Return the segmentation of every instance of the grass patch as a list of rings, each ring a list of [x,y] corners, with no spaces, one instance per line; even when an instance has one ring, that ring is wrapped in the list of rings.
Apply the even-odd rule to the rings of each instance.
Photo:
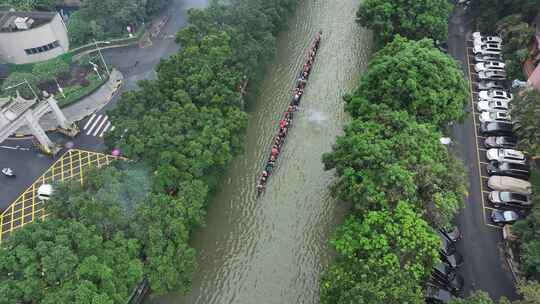
[[[63,108],[74,103],[96,91],[100,87],[108,80],[108,76],[101,81],[95,73],[90,73],[86,78],[90,83],[86,86],[76,85],[69,87],[63,89],[65,97],[61,94],[57,94],[56,97],[59,107]]]
[[[16,72],[25,73],[32,73],[33,68],[35,64],[40,63],[44,63],[48,61],[42,61],[40,62],[24,64],[7,64],[9,74]],[[67,64],[71,64],[72,60],[72,54],[68,53],[66,53],[55,58],[48,60],[50,61],[59,59],[67,63]]]

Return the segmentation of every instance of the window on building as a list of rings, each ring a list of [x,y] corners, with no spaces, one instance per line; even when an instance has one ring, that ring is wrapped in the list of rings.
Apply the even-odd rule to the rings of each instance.
[[[30,55],[45,52],[53,49],[60,46],[60,44],[58,40],[55,41],[50,43],[46,45],[40,46],[39,47],[26,49],[24,50],[27,55]]]

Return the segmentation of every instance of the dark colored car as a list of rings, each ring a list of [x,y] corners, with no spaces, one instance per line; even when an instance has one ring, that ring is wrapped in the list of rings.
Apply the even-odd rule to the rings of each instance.
[[[527,180],[530,175],[529,166],[527,165],[515,163],[501,162],[495,161],[491,161],[487,166],[488,175],[493,175],[508,176]]]
[[[462,276],[458,275],[454,269],[444,263],[441,263],[435,267],[432,272],[432,276],[429,283],[435,286],[449,291],[453,293],[459,292],[463,288],[464,284],[464,280]]]
[[[441,246],[440,250],[444,252],[447,255],[451,255],[455,253],[456,251],[456,246],[454,242],[448,238],[441,232],[439,232],[439,237],[441,241]]]
[[[452,296],[452,294],[446,290],[433,286],[428,284],[426,291],[425,302],[428,304],[445,304],[449,303]]]
[[[511,136],[490,136],[485,139],[484,144],[486,148],[513,148],[517,143],[517,141],[515,137]]]
[[[450,241],[454,243],[460,240],[462,237],[461,231],[459,230],[457,226],[454,226],[449,229],[442,228],[438,228],[438,231],[445,237]]]
[[[453,254],[449,254],[443,250],[439,250],[440,257],[441,261],[442,261],[452,268],[456,268],[460,267],[463,263],[463,256],[458,253],[459,252],[454,252]]]
[[[504,226],[506,224],[511,224],[518,220],[519,219],[519,215],[515,212],[513,211],[493,210],[491,216],[491,220],[492,220],[494,224],[496,224],[500,226]]]
[[[482,136],[513,136],[512,124],[510,123],[498,122],[485,122],[480,124],[480,132]]]
[[[510,208],[515,209],[513,208],[522,209],[530,209],[533,205],[532,201],[528,195],[506,191],[491,191],[487,199],[497,208],[503,208],[505,209]]]

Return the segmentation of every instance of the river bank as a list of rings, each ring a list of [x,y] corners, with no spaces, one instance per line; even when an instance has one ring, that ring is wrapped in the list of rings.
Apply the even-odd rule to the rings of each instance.
[[[191,293],[184,298],[174,294],[157,300],[153,303],[318,303],[318,275],[330,256],[328,238],[337,222],[341,222],[346,206],[337,204],[331,197],[327,187],[332,179],[332,172],[324,172],[321,160],[322,153],[330,150],[346,119],[341,96],[354,88],[370,54],[371,35],[354,22],[354,13],[359,4],[356,0],[332,3],[320,0],[309,0],[298,5],[297,12],[289,21],[289,30],[279,35],[277,56],[268,66],[259,97],[250,108],[250,119],[244,146],[246,152],[234,160],[222,179],[221,189],[212,200],[207,211],[206,226],[195,233],[192,243],[199,253],[199,270],[195,276]],[[304,60],[306,50],[314,34],[318,29],[324,32],[320,50],[303,97],[301,109],[295,116],[295,124],[289,134],[277,168],[264,195],[257,199],[255,185],[275,132],[279,118],[289,102],[295,78]]]

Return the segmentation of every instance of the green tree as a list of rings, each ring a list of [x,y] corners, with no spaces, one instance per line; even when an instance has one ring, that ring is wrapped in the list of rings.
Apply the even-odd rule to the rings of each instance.
[[[368,105],[370,116],[364,114],[365,120],[355,119],[345,128],[345,134],[337,139],[332,151],[323,155],[323,161],[326,170],[335,169],[337,178],[332,187],[334,195],[341,200],[353,204],[355,212],[362,214],[371,210],[379,210],[385,208],[393,208],[398,201],[405,200],[414,205],[419,213],[424,214],[429,221],[438,225],[447,225],[461,206],[466,191],[463,165],[457,160],[439,140],[441,136],[432,126],[418,123],[404,112],[389,111],[384,105]]]
[[[64,76],[69,73],[70,67],[68,63],[61,57],[57,57],[57,58],[42,62],[34,64],[32,70],[32,74],[37,78],[39,82],[51,81],[57,78]]]
[[[540,156],[540,131],[540,122],[539,118],[540,112],[540,93],[532,88],[528,90],[514,95],[513,104],[511,112],[512,117],[515,122],[514,126],[514,130],[518,139],[518,148],[522,149],[530,154],[534,156]]]
[[[476,291],[470,295],[466,298],[453,298],[450,302],[450,304],[495,304],[488,294],[482,291]]]
[[[447,0],[367,0],[363,1],[357,13],[357,17],[360,24],[372,30],[375,34],[376,38],[381,45],[391,41],[396,34],[413,40],[417,40],[425,38],[431,38],[442,42],[447,40],[448,24],[448,20],[452,7]]]
[[[139,260],[139,246],[136,240],[125,238],[122,233],[117,233],[111,240],[105,241],[96,233],[93,227],[86,227],[78,222],[50,219],[44,222],[38,222],[27,225],[11,234],[9,239],[1,243],[0,250],[0,303],[124,303],[132,290],[142,278],[144,268]]]
[[[395,110],[406,110],[420,122],[432,123],[442,129],[450,123],[463,117],[468,98],[468,91],[464,76],[456,61],[432,46],[432,41],[428,39],[417,41],[410,41],[401,37],[397,37],[375,54],[361,80],[358,88],[353,97],[347,100],[346,109],[355,117],[359,117],[359,108],[366,103],[383,103]]]
[[[59,0],[1,0],[0,4],[7,5],[13,7],[18,10],[23,11],[31,11],[35,10],[42,11],[53,11],[57,5],[61,4],[63,2]]]
[[[522,21],[522,16],[518,14],[514,15],[510,15],[500,20],[497,24],[497,30],[504,42],[502,49],[503,56],[505,60],[505,69],[509,79],[523,79],[524,76],[522,67],[529,53],[528,48],[536,30],[527,23]]]
[[[513,304],[536,304],[540,302],[540,285],[537,281],[533,281],[519,280],[517,286],[518,293],[522,296],[522,299],[514,301]]]
[[[494,33],[496,29],[496,22],[501,19],[509,15],[516,14],[521,14],[523,17],[525,22],[530,22],[536,15],[539,11],[540,5],[540,0],[476,0],[471,2],[471,9],[476,16],[476,18],[480,31],[488,33]]]
[[[72,13],[70,17],[67,25],[70,44],[73,46],[83,45],[91,39],[92,35],[92,30],[90,22],[84,18],[80,11]]]
[[[340,262],[332,266],[326,271],[321,280],[321,303],[423,303],[423,293],[421,285],[430,276],[432,268],[439,262],[438,250],[440,246],[440,241],[431,227],[406,203],[400,201],[394,211],[371,211],[361,218],[349,217],[345,224],[338,229],[337,236],[331,241],[339,254]]]
[[[86,225],[95,226],[97,230],[104,238],[109,239],[113,237],[117,231],[126,231],[129,223],[133,221],[132,217],[137,204],[144,201],[151,189],[151,182],[149,176],[149,172],[140,166],[129,166],[122,171],[110,165],[109,167],[92,170],[85,172],[85,183],[81,185],[78,181],[53,185],[55,190],[51,199],[47,204],[47,209],[53,217],[63,219],[74,219]]]

